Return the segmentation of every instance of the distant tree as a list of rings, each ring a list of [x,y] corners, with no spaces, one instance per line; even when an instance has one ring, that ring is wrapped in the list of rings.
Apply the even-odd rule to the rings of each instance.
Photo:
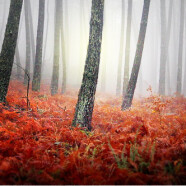
[[[22,66],[21,68],[20,55],[18,46],[17,44],[15,51],[16,64],[17,72],[17,79],[20,80],[21,78],[21,70]]]
[[[170,36],[171,30],[172,20],[172,16],[173,4],[173,0],[170,0],[169,3],[168,21],[167,24],[166,28],[167,32],[166,30],[167,35],[165,36],[167,36],[166,41],[166,47],[165,51],[166,59],[165,57],[166,65],[166,69],[165,73],[166,81],[165,79],[167,86],[167,91],[169,95],[171,93],[170,76],[170,65],[169,58],[168,53],[169,55],[169,51],[168,48],[169,50]]]
[[[128,0],[128,8],[127,23],[126,39],[125,54],[125,58],[124,73],[123,89],[123,99],[126,92],[126,89],[128,84],[129,78],[129,70],[130,54],[130,48],[131,32],[131,28],[132,12],[132,2],[133,2],[132,0]]]
[[[179,47],[178,62],[177,77],[177,93],[180,93],[181,95],[182,87],[182,66],[183,50],[183,39],[184,23],[184,0],[181,0],[180,7],[180,25],[179,40]]]
[[[36,51],[35,38],[34,33],[33,22],[33,18],[32,13],[30,0],[26,0],[28,5],[27,4],[28,8],[29,23],[30,33],[31,43],[31,47],[32,51],[31,49],[32,53],[32,62],[34,68],[35,60],[35,56],[36,52],[35,49]]]
[[[62,10],[61,25],[61,38],[62,54],[62,73],[63,71],[62,78],[62,87],[61,92],[63,95],[66,91],[66,49],[65,45],[64,32],[64,20],[63,22],[64,18],[63,20],[64,16],[64,13],[63,8],[64,4],[64,0],[62,0]]]
[[[31,45],[30,30],[29,18],[28,11],[28,1],[26,0],[24,0],[25,19],[25,23],[26,37],[26,60],[25,69],[24,80],[24,84],[27,84],[28,80],[28,74],[30,74],[31,57]]]
[[[99,68],[99,67],[101,48],[102,37],[103,21],[104,0],[92,0],[91,16],[90,25],[90,29],[89,42],[86,61],[85,66],[82,83],[81,86],[78,97],[74,119],[72,125],[75,126],[79,125],[82,127],[87,127],[88,130],[91,130],[91,123],[94,104],[95,95],[97,83]]]
[[[51,85],[51,95],[53,95],[57,94],[58,90],[59,73],[59,64],[60,48],[60,37],[61,21],[61,7],[62,1],[60,0],[56,0],[55,3],[55,23],[54,40],[54,54],[53,65],[53,69]]]
[[[23,1],[21,0],[11,0],[10,5],[8,20],[6,27],[4,40],[3,43],[1,52],[0,57],[0,102],[5,102],[8,89],[9,83],[10,78],[13,64],[15,51],[18,33],[19,24],[20,20],[20,17],[22,6]]]
[[[172,7],[173,1],[171,0],[170,1],[169,7],[168,22],[166,22],[166,15],[165,0],[160,0],[160,5],[161,23],[161,46],[160,63],[160,68],[159,85],[159,94],[165,95],[165,82],[167,62],[168,51],[170,36],[171,27],[172,13]]]
[[[142,53],[143,53],[144,43],[146,32],[147,25],[148,19],[149,10],[150,4],[150,0],[144,0],[143,11],[141,21],[140,29],[137,46],[134,62],[133,66],[132,71],[125,96],[123,100],[122,106],[122,110],[124,110],[130,107],[132,103],[133,98],[136,85],[139,71],[141,63]]]
[[[47,45],[47,39],[48,35],[49,21],[49,15],[50,17],[49,10],[49,0],[45,1],[48,3],[46,5],[47,9],[45,18],[46,20],[46,32],[44,41],[44,45],[43,49],[44,47],[43,52],[43,60],[42,61],[44,62],[46,57],[46,53],[47,49],[46,51]],[[42,64],[42,68],[43,70],[43,66]]]
[[[6,20],[6,1],[4,1],[3,12],[3,19],[1,20],[3,20],[0,31],[0,42],[2,37],[3,40],[3,33],[4,27]]]
[[[44,26],[45,8],[45,0],[39,0],[39,11],[38,22],[37,35],[36,52],[35,60],[34,71],[32,85],[32,90],[34,91],[38,91],[40,90],[41,76],[42,57],[43,47],[43,36]]]
[[[123,52],[124,46],[124,34],[125,18],[125,0],[122,0],[122,6],[121,21],[121,29],[120,44],[119,59],[118,63],[117,78],[116,93],[116,94],[118,97],[121,93],[121,77],[122,69],[121,71],[122,67],[123,56],[124,50]]]

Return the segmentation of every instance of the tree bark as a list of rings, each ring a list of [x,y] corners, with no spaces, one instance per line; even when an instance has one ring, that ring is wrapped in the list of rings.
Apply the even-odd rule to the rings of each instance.
[[[182,66],[183,50],[183,39],[184,23],[184,0],[181,0],[180,7],[180,26],[179,41],[179,47],[178,62],[177,77],[177,93],[181,94],[182,88]]]
[[[141,61],[144,45],[145,38],[147,25],[148,19],[149,10],[150,4],[150,0],[144,0],[143,11],[141,21],[140,29],[137,46],[134,62],[131,75],[130,78],[127,88],[127,89],[122,105],[122,110],[128,109],[131,106],[133,98],[136,85],[139,71],[141,63]]]
[[[128,0],[128,8],[127,23],[126,39],[125,57],[124,73],[123,89],[123,99],[126,92],[126,89],[128,84],[129,78],[129,69],[130,53],[130,48],[131,32],[131,28],[132,12],[132,1],[130,0]]]
[[[61,22],[60,24],[61,18],[61,0],[56,0],[55,9],[55,21],[54,44],[54,54],[53,65],[53,69],[51,85],[51,95],[53,95],[57,94],[58,90],[59,73],[59,64],[60,48],[60,34]]]
[[[45,8],[45,0],[39,0],[39,15],[38,20],[37,37],[36,54],[35,60],[34,71],[33,79],[32,84],[32,90],[35,91],[40,91],[41,77],[41,72],[42,60],[43,42],[43,36],[44,26]]]
[[[22,7],[22,0],[11,0],[11,2],[9,12],[8,21],[6,26],[5,35],[4,39],[0,56],[0,80],[1,78],[0,85],[0,102],[5,102],[8,89],[9,83],[10,78],[13,64],[15,51],[18,33],[20,18],[21,11]]]
[[[122,80],[121,74],[122,72],[121,71],[122,67],[123,55],[124,50],[123,52],[124,46],[124,34],[125,18],[125,0],[122,0],[122,7],[121,22],[121,31],[120,48],[119,59],[118,63],[117,76],[116,94],[118,97],[121,93],[121,78]]]
[[[90,26],[89,45],[88,48],[86,61],[84,71],[83,78],[81,86],[78,97],[74,119],[72,125],[75,126],[80,125],[81,127],[85,127],[89,130],[91,130],[91,123],[94,104],[95,95],[97,84],[97,83],[99,68],[100,59],[101,47],[102,38],[103,20],[104,0],[93,0],[92,3],[91,15]]]

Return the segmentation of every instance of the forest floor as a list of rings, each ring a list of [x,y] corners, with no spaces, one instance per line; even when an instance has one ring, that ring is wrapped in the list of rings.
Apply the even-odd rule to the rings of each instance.
[[[72,90],[63,95],[50,96],[49,88],[44,89],[39,93],[30,92],[30,109],[28,110],[26,104],[26,88],[19,82],[13,81],[10,86],[6,106],[0,104],[0,184],[100,184],[186,184],[185,142],[186,130],[186,98],[182,97],[166,97],[152,96],[134,101],[131,109],[124,111],[120,110],[121,99],[109,96],[105,98],[101,94],[97,94],[92,121],[93,130],[89,132],[81,128],[75,128],[71,127],[77,99],[77,93]]]

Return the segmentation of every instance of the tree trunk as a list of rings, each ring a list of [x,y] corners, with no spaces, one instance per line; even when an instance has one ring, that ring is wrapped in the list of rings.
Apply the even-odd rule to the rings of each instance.
[[[6,21],[5,17],[6,19],[6,2],[5,0],[4,5],[3,10],[4,8],[3,13],[3,20],[0,31],[0,42],[2,37],[3,40],[3,34],[4,26]]]
[[[125,18],[125,0],[122,0],[122,7],[121,22],[121,31],[120,48],[119,59],[117,74],[117,81],[116,90],[116,94],[118,97],[121,93],[121,79],[122,79],[121,75],[122,71],[121,73],[122,66],[123,56],[124,50],[123,52],[124,46],[124,34]]]
[[[58,90],[59,73],[59,64],[60,48],[60,38],[61,18],[61,0],[56,0],[55,9],[55,21],[54,44],[54,54],[53,65],[53,69],[51,85],[51,95],[53,95],[57,94]]]
[[[184,0],[181,0],[180,7],[180,26],[179,41],[179,47],[178,62],[177,77],[177,93],[181,94],[182,86],[182,66],[183,50],[183,39],[184,23]]]
[[[10,78],[13,64],[15,51],[18,33],[19,24],[21,11],[22,7],[22,0],[11,0],[11,2],[9,12],[8,21],[6,26],[5,35],[4,39],[0,56],[0,80],[1,78],[0,85],[0,102],[5,102],[8,89],[9,83]]]
[[[28,7],[28,1],[26,0],[24,0],[25,20],[26,37],[26,60],[25,69],[24,80],[24,84],[26,85],[28,81],[28,75],[30,75],[30,69],[31,53],[30,40],[31,42],[30,35],[30,27],[29,22]]]
[[[129,78],[129,69],[130,53],[130,48],[131,32],[131,28],[132,12],[132,1],[130,0],[128,0],[128,8],[127,23],[126,41],[125,56],[124,74],[123,89],[123,99],[126,92],[126,89],[128,84]]]
[[[45,0],[39,0],[39,15],[38,20],[37,37],[36,54],[35,60],[34,71],[33,79],[32,84],[32,90],[35,91],[40,91],[41,77],[41,72],[42,60],[43,42],[43,35],[44,25],[45,7]]]
[[[165,57],[166,63],[166,72],[165,77],[166,75],[166,81],[165,81],[167,85],[167,91],[170,96],[171,92],[170,79],[170,71],[169,56],[168,57],[169,53],[169,49],[170,37],[171,32],[172,18],[173,2],[173,0],[170,0],[169,7],[168,20],[168,24],[166,28],[167,37],[166,40],[166,46],[165,51],[166,59]]]
[[[91,15],[90,26],[89,45],[88,48],[86,61],[85,66],[82,83],[81,86],[78,97],[74,119],[72,125],[75,126],[79,125],[82,127],[87,127],[88,130],[91,130],[91,123],[94,104],[95,95],[97,83],[99,68],[100,57],[101,49],[102,36],[103,22],[103,18],[104,0],[93,0],[92,3]]]
[[[66,50],[65,46],[64,31],[64,23],[63,19],[64,15],[63,10],[64,0],[62,0],[62,15],[61,22],[62,20],[61,25],[61,38],[62,54],[62,72],[63,70],[62,78],[62,88],[61,92],[63,95],[66,91]]]
[[[31,5],[30,0],[26,0],[28,4],[28,10],[29,20],[30,34],[31,42],[32,56],[33,67],[34,67],[35,61],[35,53],[36,55],[35,46],[36,48],[35,41],[34,33],[33,22],[32,13],[31,9]]]
[[[150,4],[150,0],[144,0],[144,3],[142,17],[141,22],[140,29],[137,46],[134,62],[131,75],[130,78],[127,88],[127,89],[122,105],[122,110],[124,110],[130,107],[132,103],[133,98],[136,85],[139,71],[140,67],[143,50],[144,46],[144,42],[145,38],[147,25],[148,19],[149,10]]]
[[[20,80],[21,78],[21,69],[22,67],[21,66],[20,57],[18,45],[17,44],[15,51],[16,62],[17,68],[16,66],[17,70],[17,79]]]
[[[165,0],[160,0],[160,4],[161,18],[161,46],[160,63],[160,68],[159,85],[159,94],[165,95],[165,86],[166,68],[166,63],[167,59],[168,51],[170,36],[171,27],[172,13],[172,5],[173,1],[172,0],[170,1],[169,10],[168,18],[168,22],[166,25],[166,17]]]

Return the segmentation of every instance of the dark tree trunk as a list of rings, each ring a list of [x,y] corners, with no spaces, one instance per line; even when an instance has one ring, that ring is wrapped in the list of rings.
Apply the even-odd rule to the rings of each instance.
[[[62,4],[61,0],[56,0],[55,3],[56,1],[55,7],[56,5],[55,12],[55,21],[54,44],[54,54],[53,65],[53,69],[51,85],[51,95],[53,95],[57,94],[58,90],[59,73],[59,64],[60,48],[60,34],[61,22],[60,24],[61,18],[61,4]]]
[[[131,75],[130,78],[127,88],[127,89],[122,105],[122,110],[124,110],[130,107],[132,103],[134,93],[137,81],[139,71],[140,67],[143,50],[144,46],[144,42],[145,38],[147,25],[148,19],[149,10],[150,4],[150,0],[144,0],[143,10],[141,22],[140,29],[137,46],[134,62]]]
[[[62,13],[61,22],[62,20],[61,25],[61,38],[62,54],[62,72],[63,70],[62,79],[62,88],[61,92],[63,95],[66,91],[66,50],[65,46],[64,31],[64,22],[63,20],[64,14],[63,12],[64,0],[62,0]]]
[[[124,46],[124,34],[125,18],[125,0],[122,0],[122,8],[121,23],[121,32],[120,47],[119,59],[118,63],[117,78],[116,93],[116,94],[118,97],[121,93],[121,72],[122,66],[123,56],[124,50],[123,52]]]
[[[43,36],[44,24],[45,8],[45,0],[39,0],[39,14],[38,21],[37,36],[36,53],[34,69],[34,72],[32,84],[32,90],[34,91],[38,91],[40,90],[41,76],[42,57],[43,43]]]
[[[20,16],[22,7],[22,0],[11,0],[11,2],[9,12],[8,21],[6,26],[5,35],[4,39],[0,56],[0,80],[1,78],[0,85],[0,102],[5,102],[8,89],[9,83],[10,78],[13,64],[15,51],[18,33],[19,24],[20,20]]]
[[[31,62],[30,64],[31,58],[31,49],[30,45],[31,47],[30,43],[31,39],[30,38],[30,28],[29,21],[28,6],[28,1],[26,0],[24,0],[25,20],[26,37],[26,60],[25,69],[24,80],[24,84],[26,85],[28,81],[28,75],[30,75],[30,68]]]
[[[131,32],[131,28],[132,12],[132,1],[130,0],[128,0],[128,8],[127,23],[126,39],[125,58],[124,73],[123,88],[123,98],[124,98],[129,79],[129,69],[130,53],[130,48]]]
[[[180,26],[179,41],[179,47],[178,62],[177,77],[177,93],[181,94],[182,88],[182,66],[183,50],[183,39],[184,23],[184,0],[181,0],[180,7]]]
[[[88,130],[91,130],[91,123],[94,104],[95,95],[96,89],[99,70],[101,47],[102,38],[103,20],[104,0],[93,0],[92,3],[91,14],[90,27],[89,44],[88,48],[86,61],[85,66],[82,83],[81,86],[78,97],[74,119],[72,125],[75,126],[79,125],[82,127],[87,127]]]

